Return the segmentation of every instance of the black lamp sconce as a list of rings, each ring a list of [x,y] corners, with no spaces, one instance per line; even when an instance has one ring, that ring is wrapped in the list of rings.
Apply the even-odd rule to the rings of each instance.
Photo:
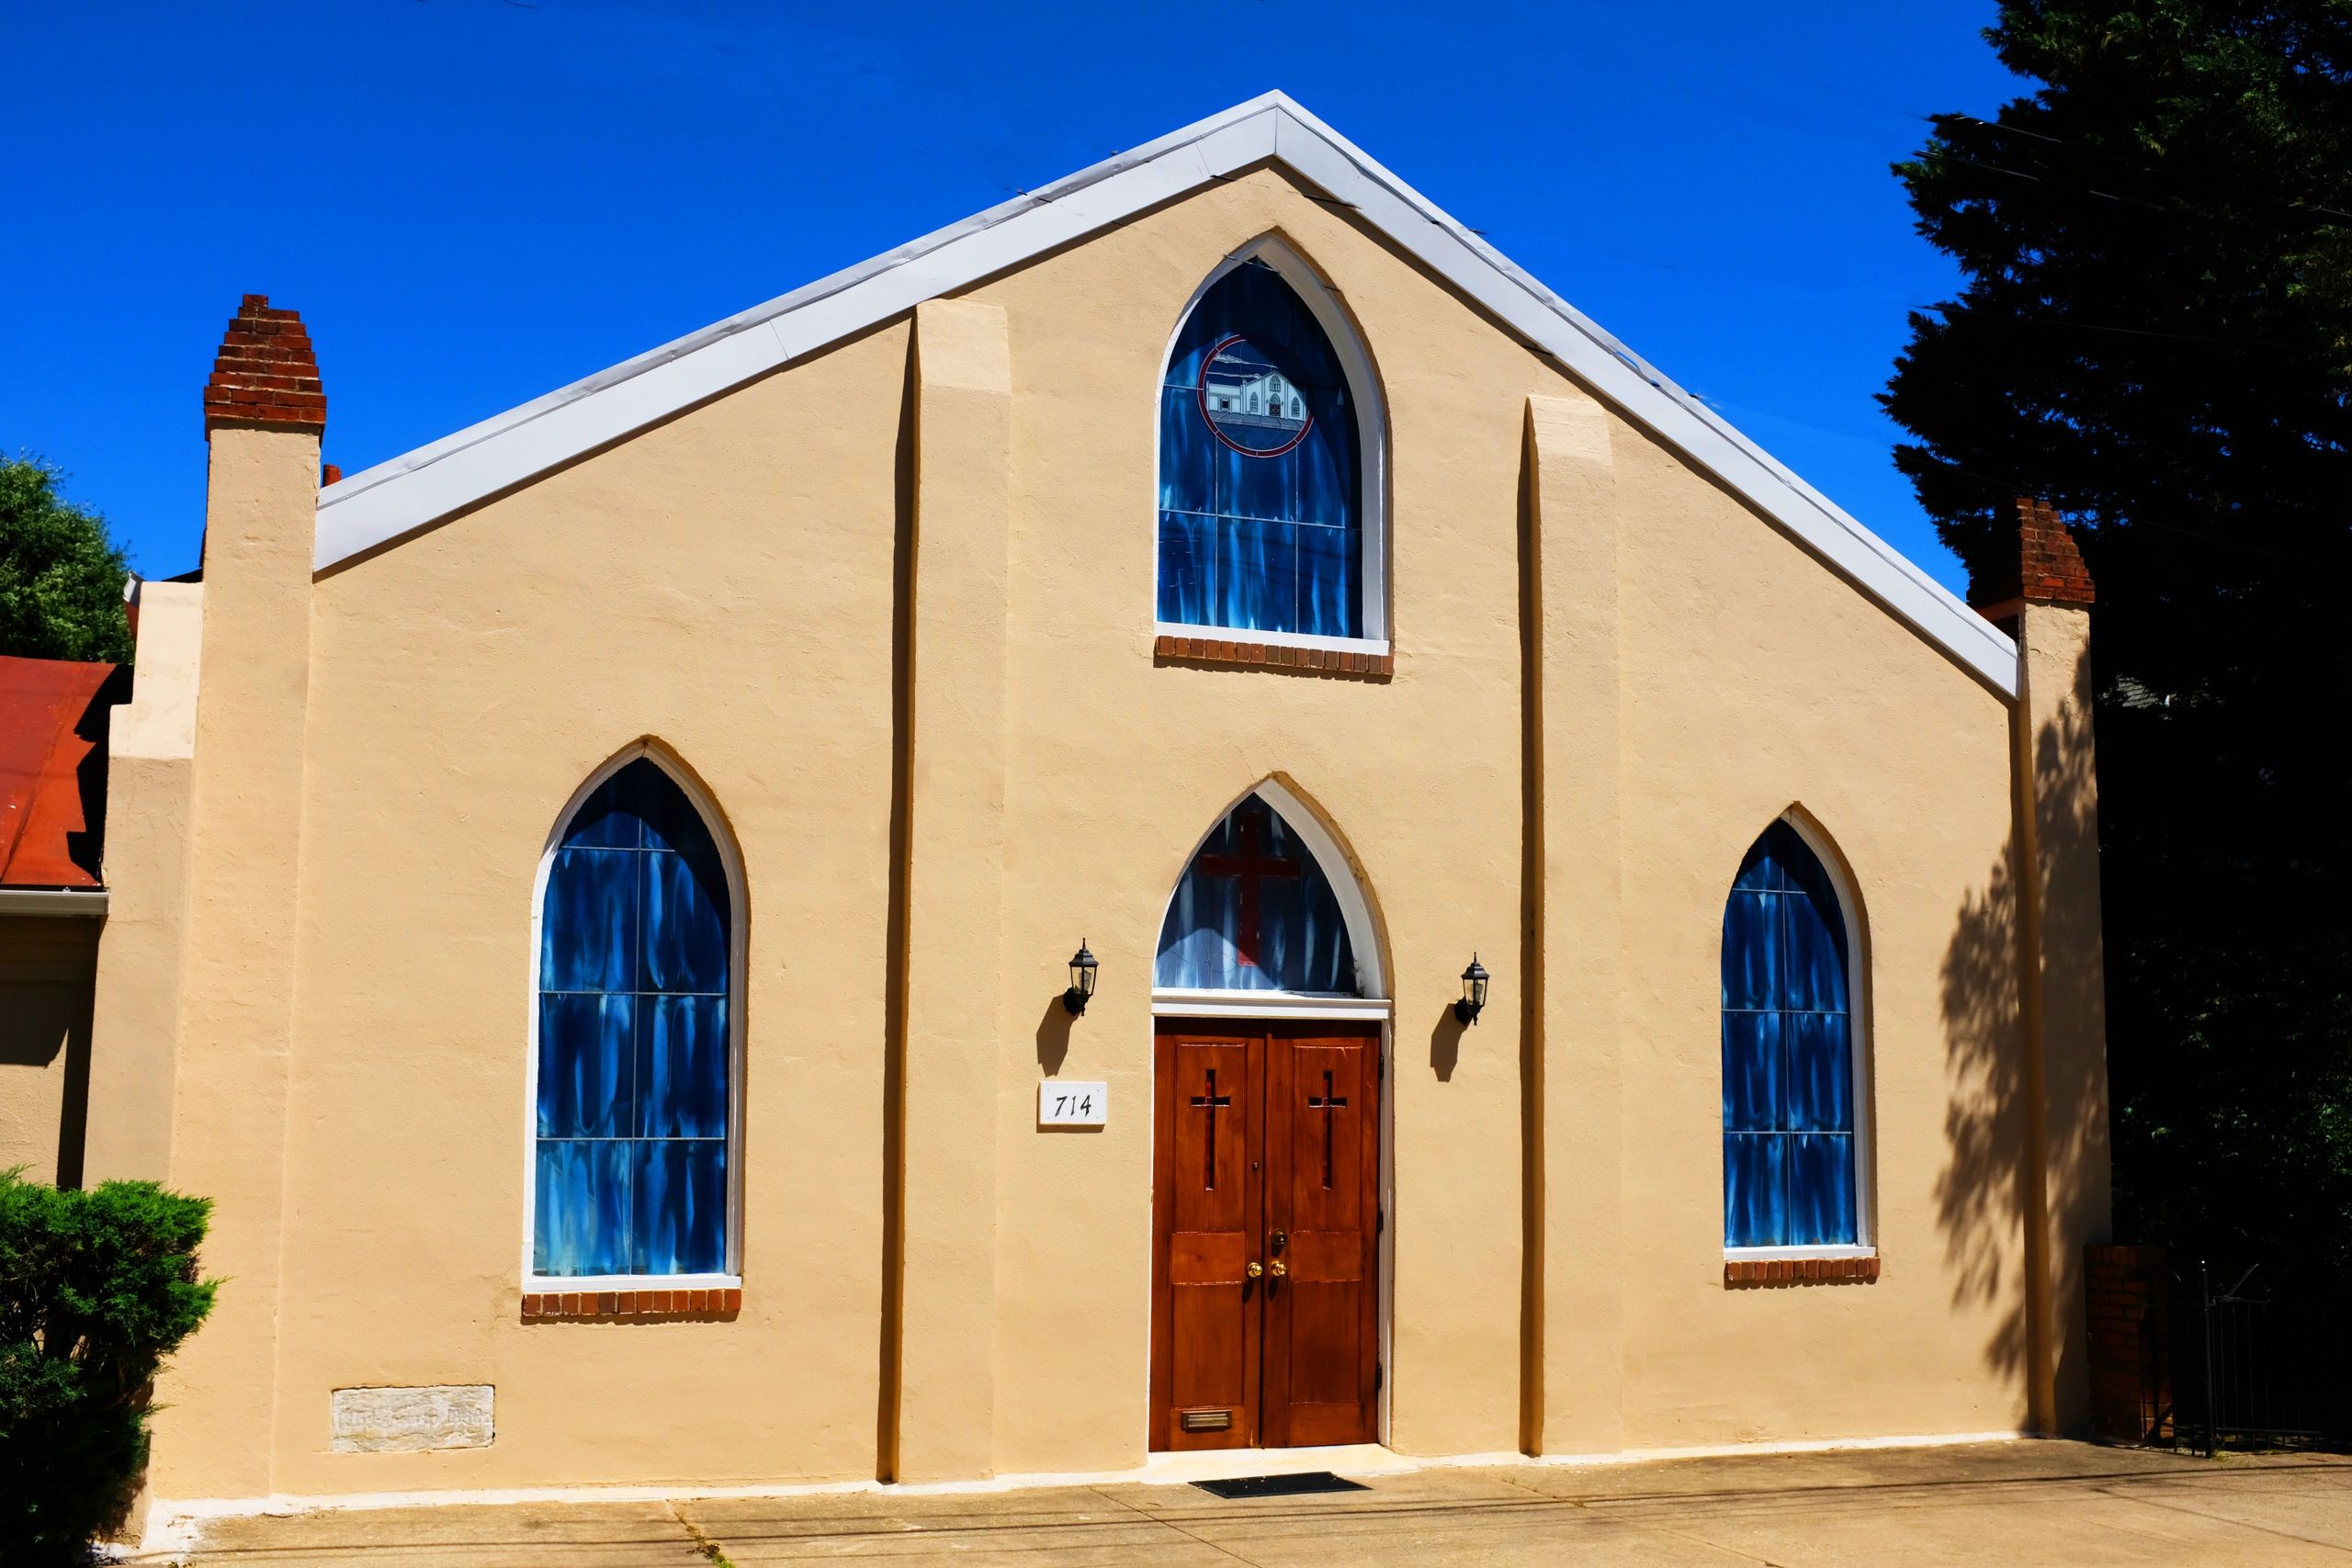
[[[1458,1021],[1464,1025],[1474,1024],[1486,1004],[1490,976],[1474,953],[1473,959],[1462,975],[1463,997],[1453,1004],[1453,1012]]]
[[[1096,988],[1098,963],[1082,940],[1080,947],[1069,962],[1070,983],[1062,998],[1064,1007],[1071,1015],[1082,1015]]]

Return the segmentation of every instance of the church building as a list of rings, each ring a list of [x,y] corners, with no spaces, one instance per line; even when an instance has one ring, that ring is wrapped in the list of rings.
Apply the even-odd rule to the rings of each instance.
[[[359,473],[322,468],[327,394],[297,312],[247,296],[203,396],[210,468],[201,570],[137,586],[136,673],[110,730],[82,1179],[145,1176],[211,1199],[219,1306],[161,1384],[149,1491],[159,1506],[608,1487],[750,1488],[1167,1472],[1212,1449],[1254,1469],[1519,1455],[1533,1459],[2064,1431],[2087,1407],[2081,1250],[2108,1226],[2107,1114],[2086,578],[2063,522],[2033,502],[1965,604],[1609,334],[1297,104],[1263,96]]]

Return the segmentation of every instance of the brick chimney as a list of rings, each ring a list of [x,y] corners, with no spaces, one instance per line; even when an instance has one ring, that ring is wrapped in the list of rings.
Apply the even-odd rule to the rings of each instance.
[[[252,1495],[273,1490],[275,1377],[249,1371],[274,1366],[286,1286],[279,1236],[288,1196],[282,1182],[295,1039],[317,502],[326,402],[309,336],[297,313],[249,294],[230,321],[202,400],[207,440],[207,502],[195,653],[193,737],[186,790],[181,932],[175,965],[165,974],[176,1021],[146,1032],[173,1053],[168,1066],[141,1055],[149,1100],[163,1096],[171,1109],[153,1119],[145,1161],[175,1187],[217,1200],[205,1263],[236,1281],[170,1371],[166,1385],[224,1390],[212,1438],[174,1472],[196,1495]]]
[[[1997,561],[1972,570],[1968,602],[1982,615],[1999,625],[2015,620],[2026,604],[2087,607],[2095,602],[2095,588],[2073,535],[2051,502],[2021,496],[2014,503],[2018,532],[2016,554],[1997,550]]]
[[[271,307],[266,295],[246,294],[236,315],[231,319],[203,398],[207,435],[224,426],[290,430],[323,434],[326,402],[311,343],[297,311]]]

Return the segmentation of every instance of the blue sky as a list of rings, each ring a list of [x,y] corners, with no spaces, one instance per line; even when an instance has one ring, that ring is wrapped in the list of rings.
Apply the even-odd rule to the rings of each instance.
[[[1992,0],[1457,6],[1234,0],[1188,5],[808,6],[664,0],[306,0],[32,6],[8,6],[0,127],[17,232],[0,253],[0,292],[13,310],[0,350],[0,451],[36,453],[68,471],[67,494],[106,513],[146,575],[172,575],[196,563],[205,475],[198,393],[227,318],[246,290],[300,310],[317,344],[330,405],[325,457],[352,472],[1268,88],[1286,90],[1675,378],[1951,586],[1963,581],[1888,459],[1895,433],[1872,402],[1905,337],[1904,310],[1954,289],[1952,270],[1917,238],[1888,164],[1918,145],[1930,110],[1989,111],[2021,90],[1980,41]]]

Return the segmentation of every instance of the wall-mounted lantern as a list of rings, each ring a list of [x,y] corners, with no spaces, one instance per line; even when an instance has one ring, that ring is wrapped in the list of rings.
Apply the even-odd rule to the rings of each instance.
[[[1082,1015],[1096,987],[1098,962],[1082,940],[1080,947],[1069,962],[1070,984],[1062,999],[1066,1010],[1072,1015]]]
[[[1490,978],[1474,953],[1473,960],[1462,974],[1463,996],[1453,1006],[1453,1012],[1458,1021],[1464,1025],[1474,1024],[1486,1004]]]

